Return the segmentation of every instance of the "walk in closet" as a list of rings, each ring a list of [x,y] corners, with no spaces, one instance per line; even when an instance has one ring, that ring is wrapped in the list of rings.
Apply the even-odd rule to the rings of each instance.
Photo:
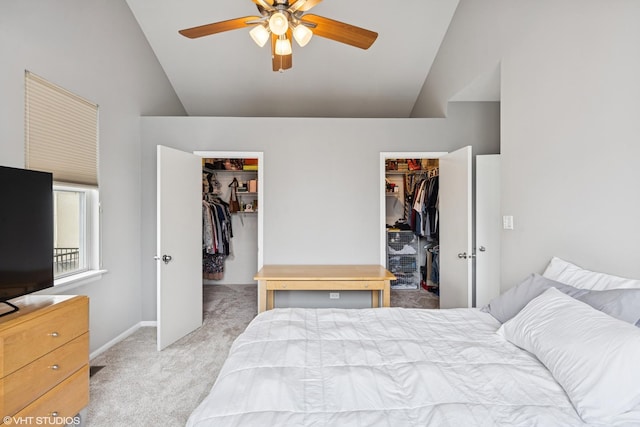
[[[202,158],[202,211],[203,217],[202,262],[203,284],[245,284],[254,283],[253,276],[256,270],[258,245],[257,240],[257,220],[259,208],[258,177],[258,158]]]
[[[386,159],[385,163],[386,267],[398,278],[390,284],[393,289],[424,289],[439,294],[439,212],[438,208],[439,176],[438,159]]]

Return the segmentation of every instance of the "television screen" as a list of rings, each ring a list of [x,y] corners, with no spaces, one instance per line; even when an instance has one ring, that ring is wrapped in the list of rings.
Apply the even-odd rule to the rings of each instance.
[[[53,286],[53,204],[52,175],[48,173],[0,166],[0,191],[2,195],[0,207],[0,301],[4,301],[29,293]]]

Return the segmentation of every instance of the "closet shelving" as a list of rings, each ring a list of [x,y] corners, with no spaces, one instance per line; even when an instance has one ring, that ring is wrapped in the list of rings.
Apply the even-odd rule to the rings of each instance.
[[[258,170],[249,170],[239,169],[235,170],[231,169],[218,169],[220,170],[215,170],[214,169],[215,173],[226,174],[250,174],[258,176],[257,175]]]
[[[385,172],[386,184],[386,221],[387,225],[386,242],[386,256],[387,268],[399,279],[390,283],[393,289],[417,289],[421,286],[430,290],[437,289],[439,276],[430,274],[435,267],[433,260],[437,253],[438,236],[437,215],[437,177],[439,172],[437,159],[388,159]],[[435,187],[432,186],[432,178],[435,178]]]
[[[231,214],[236,215],[257,215],[257,207],[255,206],[259,199],[257,191],[243,191],[239,188],[236,193],[241,205],[241,210]],[[247,187],[249,180],[256,179],[257,181],[258,173],[256,169],[249,170],[241,169],[221,169],[214,172],[222,177],[237,177],[242,184],[243,182]],[[245,209],[248,203],[254,204],[249,210]]]
[[[242,214],[253,215],[257,214],[258,192],[241,191],[237,191],[236,194],[240,203],[241,209],[239,212],[235,212],[235,214]],[[257,171],[252,171],[256,177],[257,177]],[[248,208],[249,203],[252,207]]]
[[[251,232],[255,227],[259,203],[257,159],[248,159],[204,158],[203,164],[203,236],[214,236],[203,241],[203,278],[209,280],[233,280],[243,273],[238,273],[254,255],[246,250],[253,246]],[[207,211],[206,203],[217,211]],[[210,215],[212,219],[205,223],[206,215]],[[225,272],[232,277],[226,279]]]
[[[241,206],[245,207],[245,204],[247,200],[252,203],[256,203],[258,199],[258,192],[244,192],[238,191],[237,196],[240,202]],[[257,214],[257,207],[253,205],[250,211],[245,209],[235,213],[238,214],[245,214],[249,215],[253,214]]]

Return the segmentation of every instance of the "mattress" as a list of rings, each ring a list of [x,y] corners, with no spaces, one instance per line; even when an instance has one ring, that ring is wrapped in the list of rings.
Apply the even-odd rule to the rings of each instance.
[[[189,418],[187,426],[429,426],[585,426],[566,394],[547,369],[531,354],[516,347],[495,333],[501,324],[489,314],[475,309],[430,310],[397,308],[355,309],[276,309],[259,314],[235,341],[211,391]]]

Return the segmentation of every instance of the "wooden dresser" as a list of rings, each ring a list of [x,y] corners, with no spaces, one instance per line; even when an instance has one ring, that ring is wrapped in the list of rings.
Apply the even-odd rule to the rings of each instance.
[[[21,309],[0,319],[0,421],[7,425],[62,425],[74,423],[72,418],[89,403],[89,302],[86,296],[60,296],[28,295],[11,301]]]

